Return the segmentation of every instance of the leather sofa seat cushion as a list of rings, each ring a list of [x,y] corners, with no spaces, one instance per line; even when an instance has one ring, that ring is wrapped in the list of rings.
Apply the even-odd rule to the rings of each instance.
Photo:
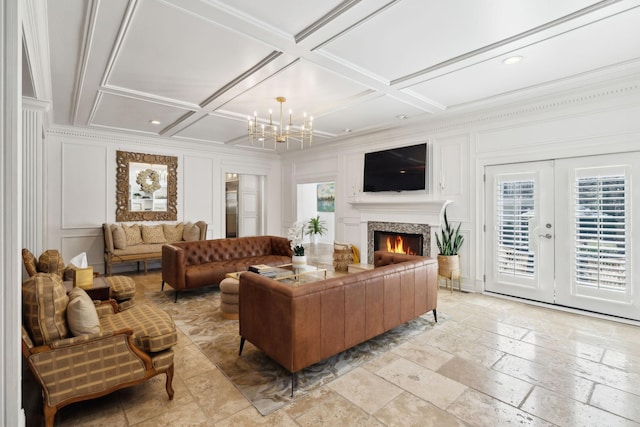
[[[173,321],[170,315],[163,311],[153,306],[144,304],[137,305],[119,313],[107,315],[100,318],[101,325],[104,332],[111,332],[130,327],[133,331],[133,338],[135,345],[147,352],[157,352],[170,348],[177,343],[177,332]]]
[[[55,274],[45,273],[37,273],[23,283],[22,289],[23,309],[23,317],[29,333],[36,345],[41,345],[65,338],[69,335],[69,331],[66,319],[66,312],[69,299],[61,277]]]

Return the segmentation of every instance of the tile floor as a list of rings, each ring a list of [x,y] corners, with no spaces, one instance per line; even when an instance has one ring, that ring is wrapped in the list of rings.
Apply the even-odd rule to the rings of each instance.
[[[252,406],[199,350],[181,333],[176,350],[175,400],[168,401],[164,389],[164,377],[91,401],[71,405],[61,410],[56,420],[57,426],[291,426],[500,426],[504,425],[621,426],[640,425],[640,329],[636,326],[559,311],[490,296],[446,291],[440,289],[438,312],[442,322],[432,329],[360,367],[278,411],[263,418]],[[139,296],[147,289],[158,290],[157,274],[136,276]]]

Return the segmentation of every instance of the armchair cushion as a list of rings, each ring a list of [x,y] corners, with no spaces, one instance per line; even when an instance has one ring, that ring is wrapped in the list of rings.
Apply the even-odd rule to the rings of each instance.
[[[64,261],[59,251],[55,249],[49,249],[42,253],[39,258],[37,266],[39,272],[46,273],[50,273],[58,275],[62,277],[64,273],[65,267]]]
[[[67,308],[67,321],[72,334],[76,336],[87,334],[95,334],[101,332],[100,322],[98,316],[95,306],[88,294],[83,289],[76,287],[70,291],[68,295],[70,299]]]
[[[61,277],[55,274],[37,273],[23,283],[22,290],[24,321],[31,336],[36,345],[48,344],[53,341],[66,338],[69,332],[66,320],[66,312],[69,299]]]
[[[122,330],[120,329],[130,328],[134,331],[133,335],[133,339],[136,346],[148,352],[157,352],[170,348],[177,343],[177,332],[171,316],[165,312],[149,305],[137,305],[127,310],[111,315],[107,315],[100,318],[100,322],[104,332]]]
[[[35,256],[27,249],[23,247],[22,254],[23,262],[27,272],[30,277],[35,275],[38,271],[37,270],[37,262]]]

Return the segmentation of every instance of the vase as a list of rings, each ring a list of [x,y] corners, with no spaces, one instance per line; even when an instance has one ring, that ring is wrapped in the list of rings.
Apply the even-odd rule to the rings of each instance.
[[[317,234],[311,234],[311,243],[315,245],[316,244],[318,243],[319,235]]]
[[[297,268],[303,267],[305,266],[307,261],[305,255],[293,255],[292,258],[292,267]]]

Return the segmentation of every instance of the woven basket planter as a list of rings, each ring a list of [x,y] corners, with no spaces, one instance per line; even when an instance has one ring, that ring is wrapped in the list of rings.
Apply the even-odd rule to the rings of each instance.
[[[438,263],[438,275],[442,277],[451,278],[460,278],[460,256],[458,255],[449,256],[437,255]]]

